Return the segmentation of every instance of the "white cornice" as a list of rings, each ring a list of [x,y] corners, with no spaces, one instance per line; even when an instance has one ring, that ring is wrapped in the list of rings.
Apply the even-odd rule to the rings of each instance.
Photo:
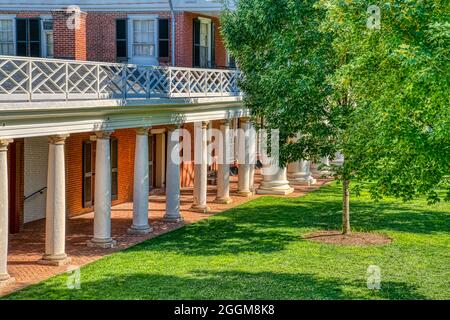
[[[0,139],[9,138],[19,138],[54,135],[60,133],[73,133],[90,132],[102,129],[109,129],[114,130],[127,128],[148,127],[162,125],[176,124],[180,122],[188,123],[200,121],[227,119],[248,116],[249,112],[240,102],[223,102],[218,104],[194,105],[148,106],[120,107],[102,107],[60,110],[56,112],[52,109],[28,111],[16,111],[1,112],[0,131]]]
[[[169,1],[165,0],[154,1],[136,0],[99,0],[95,1],[89,0],[20,0],[13,1],[9,0],[0,0],[0,11],[23,11],[25,7],[27,11],[46,11],[65,8],[72,5],[77,5],[84,11],[124,11],[128,12],[133,11],[170,11]],[[222,6],[220,1],[202,0],[174,0],[174,10],[179,11],[208,11],[219,12]]]

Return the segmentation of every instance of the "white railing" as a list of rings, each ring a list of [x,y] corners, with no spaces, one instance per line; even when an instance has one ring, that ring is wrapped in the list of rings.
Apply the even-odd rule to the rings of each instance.
[[[182,97],[207,97],[238,96],[240,92],[237,86],[238,70],[226,70],[168,67],[148,67],[126,64],[92,62],[52,59],[0,56],[0,102],[29,101],[64,100],[127,99],[165,97],[169,98]]]

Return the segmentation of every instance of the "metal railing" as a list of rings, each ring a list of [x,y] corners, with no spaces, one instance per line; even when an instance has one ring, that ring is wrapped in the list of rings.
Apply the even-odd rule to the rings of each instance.
[[[29,101],[69,100],[130,99],[164,97],[170,98],[181,97],[209,97],[236,96],[240,94],[237,84],[239,75],[238,70],[226,70],[171,67],[147,67],[129,64],[93,62],[9,56],[0,56],[0,102]]]

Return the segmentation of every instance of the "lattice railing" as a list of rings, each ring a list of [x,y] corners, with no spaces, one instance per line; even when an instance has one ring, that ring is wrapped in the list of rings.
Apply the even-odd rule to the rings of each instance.
[[[238,72],[234,70],[200,69],[194,68],[166,67],[147,67],[135,65],[91,62],[51,59],[0,56],[0,102],[26,101],[65,100],[129,99],[164,97],[208,97],[235,96],[240,94],[237,84],[238,80]]]

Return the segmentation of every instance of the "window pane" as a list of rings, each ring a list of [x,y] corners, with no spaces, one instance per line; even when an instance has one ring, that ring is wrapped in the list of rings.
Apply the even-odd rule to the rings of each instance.
[[[117,43],[117,57],[122,58],[126,58],[127,56],[127,51],[126,40],[118,40]]]
[[[169,44],[168,40],[160,40],[159,43],[159,57],[162,58],[168,58],[169,56]]]
[[[29,22],[29,40],[32,41],[40,41],[40,20],[38,19],[30,19]]]
[[[0,55],[14,55],[13,34],[13,20],[0,20]]]
[[[167,19],[160,19],[159,22],[159,39],[169,39],[169,20]]]
[[[30,56],[33,57],[40,57],[40,43],[38,42],[32,42],[34,43],[30,43]]]
[[[121,40],[127,39],[126,38],[126,19],[116,20],[116,39]]]
[[[154,52],[155,50],[154,46],[155,42],[154,35],[154,26],[155,20],[133,20],[133,54],[137,56],[154,56]]]
[[[27,21],[23,19],[18,19],[16,25],[17,40],[20,41],[26,41],[27,39],[27,31],[26,24],[27,26]]]
[[[20,56],[27,56],[27,50],[26,43],[24,42],[19,42],[21,43],[17,43],[17,55]]]
[[[53,57],[54,54],[53,49],[54,51],[53,37],[53,33],[47,33],[46,36],[47,54],[48,57]]]

